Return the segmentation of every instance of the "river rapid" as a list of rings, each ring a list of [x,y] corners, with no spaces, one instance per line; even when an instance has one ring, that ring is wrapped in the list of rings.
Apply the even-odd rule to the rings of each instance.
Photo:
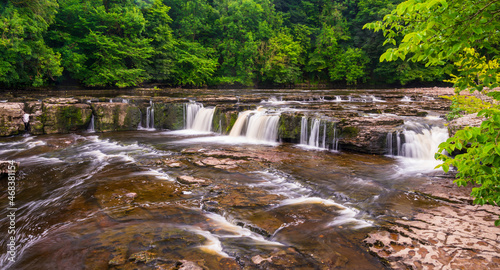
[[[5,252],[9,239],[9,209],[0,207],[0,227],[1,265],[3,269],[335,269],[383,269],[387,267],[379,258],[369,253],[363,239],[371,232],[398,219],[409,219],[421,210],[438,206],[441,202],[414,191],[415,187],[433,181],[437,163],[431,158],[439,143],[448,137],[439,115],[424,119],[405,118],[407,133],[404,141],[396,142],[397,137],[389,134],[390,148],[387,155],[360,154],[326,146],[319,135],[305,134],[301,144],[284,143],[268,134],[277,116],[275,112],[259,115],[259,109],[254,109],[243,129],[228,135],[222,135],[197,126],[193,115],[187,130],[173,131],[142,127],[136,131],[101,133],[86,132],[52,135],[30,135],[0,138],[0,160],[13,160],[20,163],[15,196],[16,216],[15,233],[16,253],[14,263],[8,260],[11,256]],[[294,102],[284,102],[278,98],[265,97],[259,106],[293,109]],[[309,133],[325,128],[309,119]],[[358,102],[377,104],[385,101],[381,96]],[[349,102],[345,95],[338,100],[317,100],[313,102]],[[1,206],[8,206],[8,195],[2,191]],[[1,180],[2,189],[7,191],[7,181]],[[209,110],[198,110],[197,113],[209,114]],[[404,105],[410,101],[397,98]],[[204,114],[202,122],[211,121]]]

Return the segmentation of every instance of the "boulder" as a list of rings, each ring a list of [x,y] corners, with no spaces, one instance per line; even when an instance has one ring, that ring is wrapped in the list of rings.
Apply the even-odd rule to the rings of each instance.
[[[387,150],[387,133],[393,131],[398,127],[404,124],[404,120],[393,117],[387,116],[383,117],[372,118],[368,117],[360,117],[342,121],[337,124],[340,129],[339,144],[342,150],[348,150],[356,152],[372,154],[385,154]]]
[[[481,124],[485,119],[484,117],[478,117],[476,112],[475,114],[469,114],[459,118],[453,120],[449,122],[448,126],[448,130],[450,134],[450,136],[453,136],[457,131],[462,129],[467,126],[474,127],[479,127]]]
[[[153,103],[154,115],[154,127],[158,129],[162,129],[179,130],[184,128],[184,104],[180,103]]]
[[[43,115],[36,114],[33,117],[33,126],[35,133],[40,131],[39,120],[43,125],[43,130],[45,134],[69,133],[81,130],[86,130],[92,115],[92,110],[88,104],[76,104],[66,103],[64,104],[44,103],[42,109]]]
[[[139,108],[133,105],[126,103],[109,103],[99,102],[97,103],[92,103],[91,106],[95,117],[94,122],[94,128],[96,132],[122,131],[123,130],[136,130],[140,122],[141,118],[141,114]]]
[[[8,136],[15,135],[19,134],[25,130],[25,124],[23,118],[25,114],[24,109],[24,103],[0,103],[0,136]]]

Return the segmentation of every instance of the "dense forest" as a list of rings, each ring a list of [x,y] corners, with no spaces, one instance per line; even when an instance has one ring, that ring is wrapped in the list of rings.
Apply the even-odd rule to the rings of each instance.
[[[381,19],[403,1],[392,0],[191,0],[0,0],[0,88],[49,86],[72,81],[87,87],[129,87],[148,82],[187,87],[215,86],[242,87],[288,86],[300,84],[353,85],[366,84],[370,85],[405,84],[413,82],[440,82],[446,77],[442,70],[407,61],[379,62],[380,55],[394,44],[384,44],[384,35],[362,28],[366,24]]]

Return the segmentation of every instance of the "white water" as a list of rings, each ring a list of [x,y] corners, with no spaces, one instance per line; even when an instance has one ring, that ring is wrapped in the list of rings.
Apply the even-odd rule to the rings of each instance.
[[[185,105],[185,113],[184,117],[185,121],[185,129],[191,129],[193,125],[195,118],[198,112],[203,106],[202,104],[191,101],[190,103],[186,104]]]
[[[403,102],[409,102],[413,101],[410,97],[406,96],[405,96],[400,100]]]
[[[308,121],[307,117],[303,116],[301,120],[301,131],[300,144],[305,145],[307,145],[308,133]]]
[[[327,149],[326,140],[326,124],[321,125],[321,119],[314,119],[311,124],[310,133],[308,137],[308,119],[304,116],[301,121],[301,130],[300,145],[320,149]],[[323,127],[323,136],[320,136],[321,127]]]
[[[333,145],[332,148],[333,151],[337,151],[341,150],[339,148],[339,142],[338,133],[337,135],[338,131],[338,130],[336,126],[336,122],[334,128],[334,135],[332,145]]]
[[[395,155],[403,158],[403,162],[407,171],[432,171],[434,167],[440,164],[440,161],[435,160],[434,156],[438,151],[440,144],[449,138],[448,131],[445,127],[435,126],[430,126],[419,123],[409,121],[405,123],[405,130],[402,132],[396,132],[396,144],[394,144],[394,140],[392,132],[387,134],[387,151],[388,155]],[[404,144],[401,143],[401,137],[404,137]]]
[[[259,141],[276,142],[278,135],[278,130],[279,114],[269,113],[263,108],[259,108],[254,111],[245,111],[240,113],[229,135],[229,136],[234,137],[244,136],[246,138],[251,141]]]
[[[154,126],[154,105],[152,101],[150,101],[150,107],[149,105],[146,109],[146,126],[143,128],[148,129],[155,129]]]
[[[204,108],[202,104],[198,103],[191,102],[191,103],[185,105],[185,128],[203,132],[212,132],[212,126],[213,116],[216,108]]]
[[[92,114],[90,122],[88,127],[87,132],[94,133],[95,131],[94,116],[94,114]]]

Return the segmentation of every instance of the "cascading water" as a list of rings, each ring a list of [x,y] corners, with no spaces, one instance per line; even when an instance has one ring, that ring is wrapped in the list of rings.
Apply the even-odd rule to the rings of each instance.
[[[301,131],[300,144],[305,145],[307,145],[308,135],[308,121],[307,117],[303,116],[301,120]]]
[[[332,150],[337,151],[339,151],[340,150],[338,145],[339,143],[338,132],[336,122],[334,125],[334,132],[332,146]]]
[[[315,119],[311,125],[311,133],[309,138],[308,145],[311,146],[318,148],[319,146],[319,141],[320,125],[320,121],[319,119]]]
[[[415,162],[418,162],[419,169],[425,170],[426,169],[432,170],[439,162],[435,160],[434,155],[438,152],[439,144],[447,140],[449,136],[447,128],[436,125],[424,124],[410,121],[405,122],[404,130],[395,132],[394,134],[391,132],[387,134],[387,155],[404,157]]]
[[[327,149],[326,140],[326,122],[321,127],[321,119],[315,119],[311,122],[310,133],[308,136],[308,119],[304,116],[301,121],[301,131],[300,144],[311,147],[318,148]],[[321,134],[320,134],[323,126],[323,132],[322,137]]]
[[[207,132],[212,132],[212,126],[213,116],[215,111],[215,107],[211,108],[204,108],[202,104],[193,102],[189,102],[191,103],[185,104],[185,129],[190,129],[198,131]]]
[[[271,142],[276,142],[278,135],[278,123],[280,118],[279,114],[267,112],[265,108],[259,108],[254,111],[245,111],[240,113],[229,135],[233,137],[243,136],[250,140],[264,141]]]
[[[195,120],[195,118],[198,112],[203,106],[202,104],[192,101],[189,103],[185,104],[184,110],[185,116],[184,114],[185,124],[185,129],[191,129]]]
[[[154,129],[154,104],[150,99],[150,107],[149,105],[146,109],[146,129]]]
[[[96,132],[95,131],[94,115],[95,114],[92,114],[90,122],[88,128],[87,127],[87,132],[92,133]]]

